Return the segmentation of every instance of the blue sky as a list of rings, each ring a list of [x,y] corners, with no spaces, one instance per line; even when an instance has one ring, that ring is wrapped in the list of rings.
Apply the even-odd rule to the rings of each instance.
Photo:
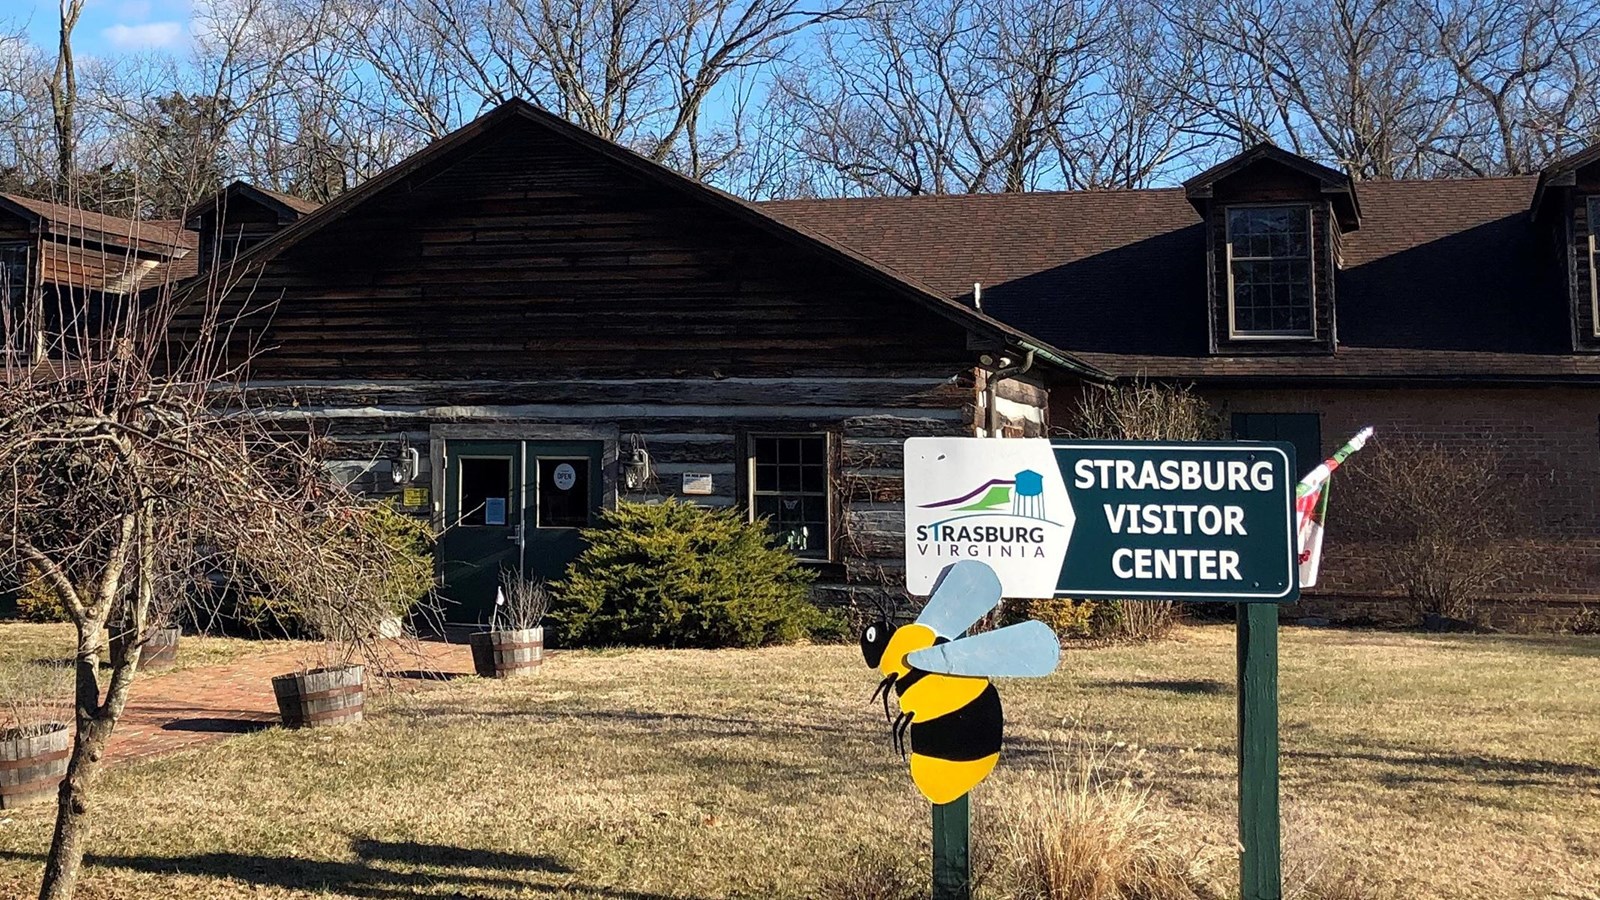
[[[88,0],[74,36],[74,49],[79,56],[109,56],[155,49],[181,51],[188,45],[193,0]],[[22,24],[33,41],[41,47],[53,48],[58,40],[59,16],[57,0],[0,0],[0,26]]]

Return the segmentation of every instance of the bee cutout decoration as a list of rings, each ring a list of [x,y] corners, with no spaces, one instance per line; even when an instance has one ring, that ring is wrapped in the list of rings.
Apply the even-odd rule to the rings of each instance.
[[[966,794],[992,771],[998,760],[1003,738],[1003,710],[991,677],[1044,677],[1055,670],[1060,656],[1059,642],[1051,627],[1033,620],[964,638],[958,636],[998,605],[1003,592],[998,577],[986,563],[964,559],[941,572],[926,606],[915,622],[895,628],[882,619],[865,628],[860,643],[867,664],[883,676],[871,700],[882,699],[886,719],[892,719],[891,735],[895,748],[908,757],[912,779],[922,794],[935,804],[949,803]],[[898,698],[899,714],[891,717],[889,703],[891,690]]]

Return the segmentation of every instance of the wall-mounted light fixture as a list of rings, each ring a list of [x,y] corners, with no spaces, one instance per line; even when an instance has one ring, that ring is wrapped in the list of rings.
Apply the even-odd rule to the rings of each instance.
[[[420,472],[420,454],[418,450],[403,441],[399,455],[390,461],[390,474],[395,485],[404,485],[414,480]]]
[[[651,459],[638,434],[631,436],[631,448],[622,462],[622,478],[625,488],[630,491],[638,490],[644,487],[653,477],[653,468]]]

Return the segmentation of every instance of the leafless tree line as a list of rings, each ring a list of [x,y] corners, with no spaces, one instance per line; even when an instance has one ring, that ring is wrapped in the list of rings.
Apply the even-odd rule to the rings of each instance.
[[[321,200],[335,195],[506,98],[518,95],[696,177],[748,196],[781,196],[1133,187],[1174,180],[1255,141],[1270,140],[1364,179],[1524,173],[1595,139],[1600,128],[1600,5],[1581,0],[795,0],[207,0],[196,5],[192,46],[182,53],[73,60],[71,26],[82,0],[62,0],[63,40],[49,51],[0,33],[0,187],[63,191],[65,179],[109,209],[168,216],[233,176]],[[134,198],[130,184],[161,185]]]

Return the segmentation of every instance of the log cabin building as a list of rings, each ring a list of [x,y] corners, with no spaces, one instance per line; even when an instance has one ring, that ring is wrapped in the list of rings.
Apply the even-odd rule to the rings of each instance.
[[[512,101],[315,211],[290,210],[236,186],[192,216],[204,249],[242,233],[234,214],[247,215],[254,243],[235,256],[220,249],[201,258],[227,272],[205,271],[197,290],[224,290],[237,310],[258,303],[236,334],[240,345],[267,347],[250,366],[253,398],[287,417],[309,421],[341,442],[348,476],[445,526],[439,553],[453,616],[471,621],[488,615],[500,566],[556,577],[580,548],[577,531],[616,498],[682,497],[770,519],[783,541],[816,568],[819,600],[843,603],[852,589],[886,589],[898,579],[900,443],[909,435],[1045,434],[1047,378],[1106,380],[1101,371],[853,250],[653,163],[524,103]]]
[[[1490,444],[1528,485],[1519,518],[1553,564],[1506,589],[1507,600],[1558,606],[1600,601],[1600,298],[1596,285],[1600,147],[1526,177],[1356,183],[1340,173],[1268,145],[1250,149],[1173,189],[749,202],[688,179],[527,104],[512,100],[323,207],[237,183],[190,214],[204,286],[241,307],[265,299],[238,337],[264,348],[251,365],[254,398],[287,419],[309,423],[339,441],[345,475],[445,527],[440,562],[459,619],[484,618],[500,565],[557,576],[579,548],[576,531],[616,498],[677,497],[768,519],[785,543],[818,569],[818,601],[839,604],[901,584],[901,441],[912,435],[1041,436],[1064,427],[1083,392],[1136,377],[1196,386],[1238,437],[1292,441],[1307,468],[1362,426],[1466,449]],[[1303,613],[1362,614],[1392,599],[1393,586],[1375,579],[1374,545],[1343,539],[1336,490],[1323,583],[1300,604]]]

